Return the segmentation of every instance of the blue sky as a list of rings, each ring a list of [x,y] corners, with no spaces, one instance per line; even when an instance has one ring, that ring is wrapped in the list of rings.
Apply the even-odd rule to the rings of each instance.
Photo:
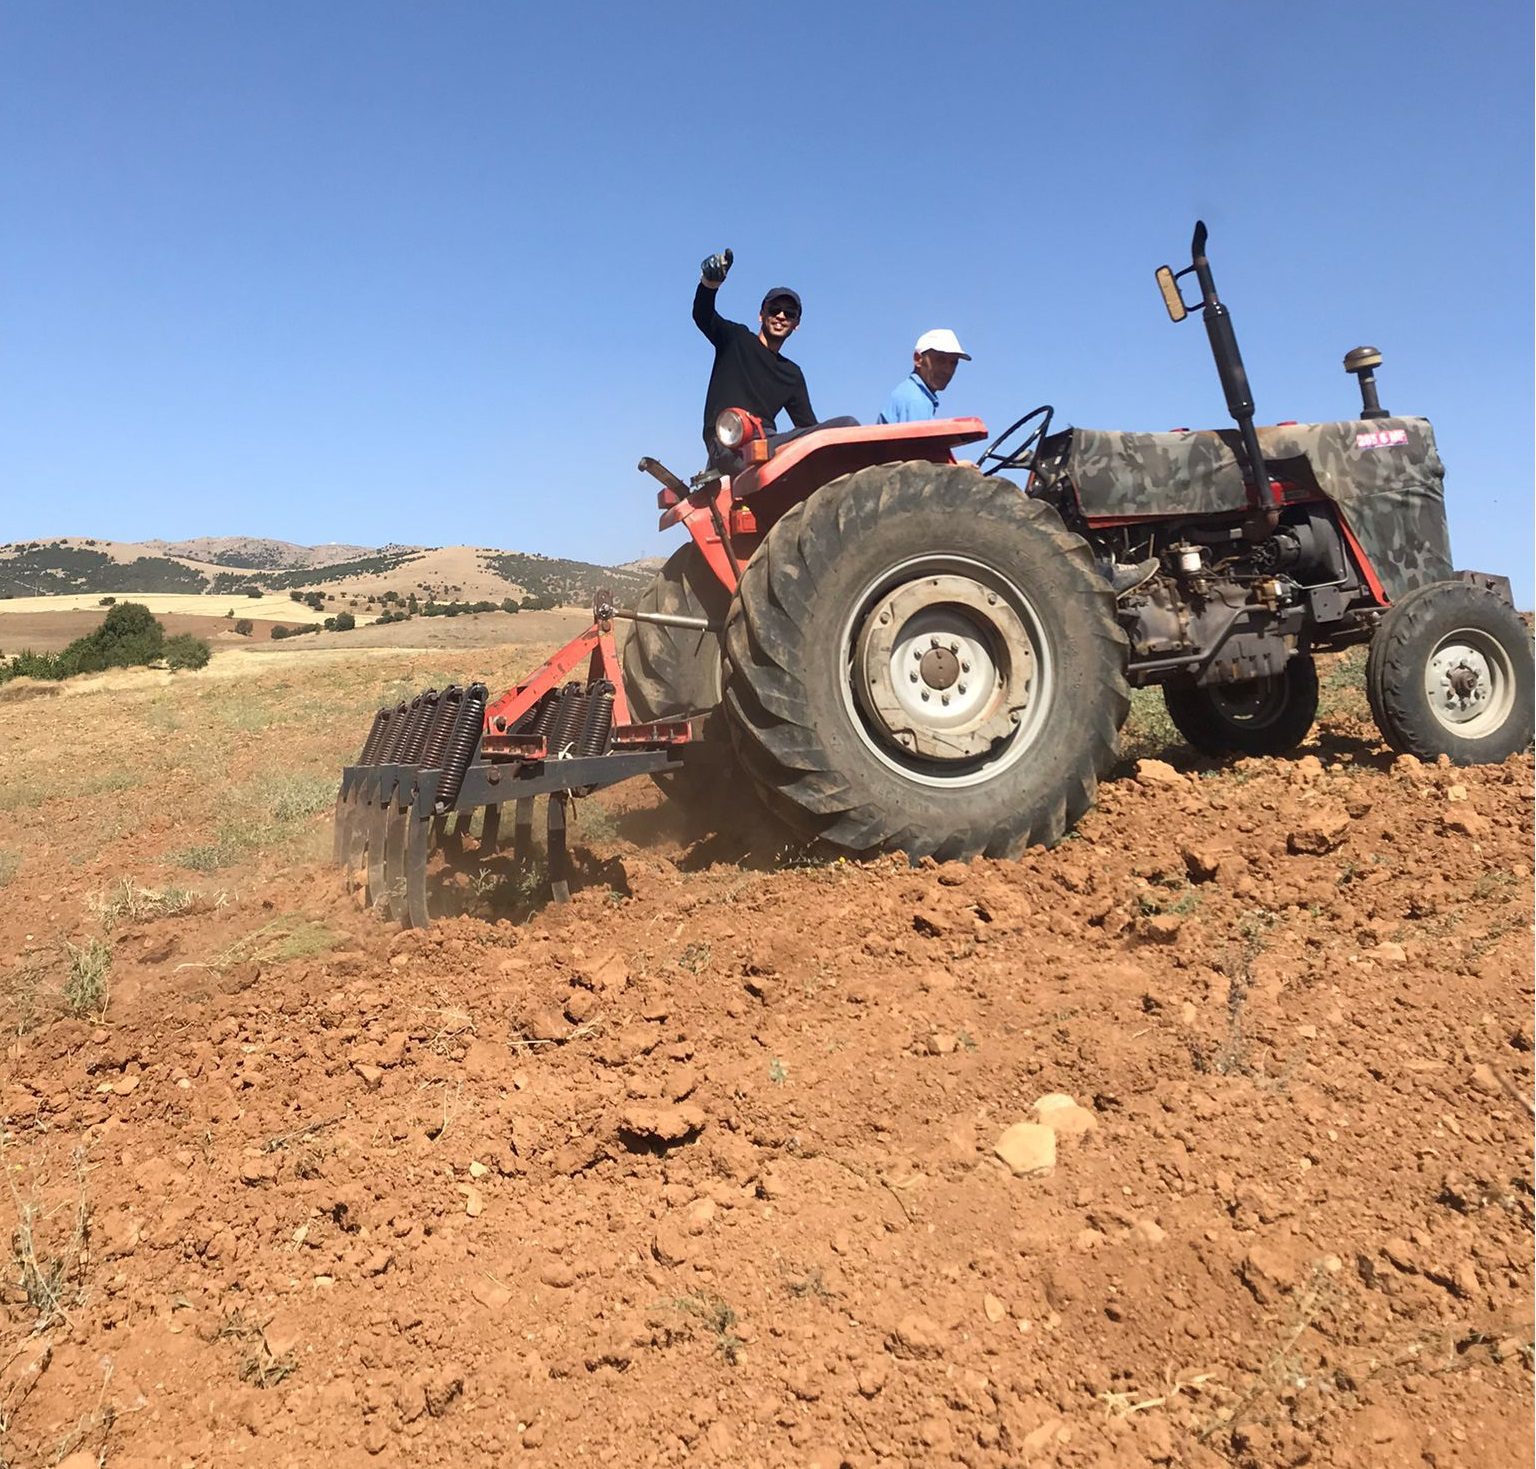
[[[300,541],[471,543],[612,561],[660,551],[651,486],[633,467],[643,453],[693,472],[710,349],[688,319],[699,258],[728,243],[737,256],[720,308],[749,321],[767,284],[796,285],[807,314],[793,345],[819,413],[873,417],[926,327],[951,326],[971,352],[943,403],[999,427],[1045,400],[1069,423],[1140,430],[1227,423],[1198,320],[1171,326],[1151,280],[1155,265],[1185,263],[1192,220],[1203,215],[1264,420],[1351,417],[1359,400],[1339,361],[1354,344],[1381,346],[1383,403],[1433,420],[1446,463],[1457,564],[1512,574],[1524,606],[1532,603],[1532,15],[1523,0],[1356,8],[1330,3],[863,3],[522,5],[509,0],[132,0],[4,0],[0,19],[0,541],[68,532],[126,539],[246,532]]]

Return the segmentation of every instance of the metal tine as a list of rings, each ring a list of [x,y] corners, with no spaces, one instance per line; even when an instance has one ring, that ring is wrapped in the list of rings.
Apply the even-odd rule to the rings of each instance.
[[[483,810],[482,831],[479,844],[479,856],[488,856],[496,850],[499,843],[500,825],[500,807],[496,805],[487,805]]]
[[[369,826],[370,807],[375,795],[379,777],[377,771],[369,770],[360,776],[353,790],[346,832],[347,843],[344,855],[345,866],[349,872],[355,872],[364,865]]]
[[[555,903],[567,903],[570,899],[568,850],[567,845],[567,807],[570,796],[565,792],[555,792],[548,797],[547,822],[547,856],[551,895]]]
[[[387,905],[386,886],[385,841],[389,811],[389,804],[380,791],[369,808],[366,841],[366,863],[367,869],[366,890],[369,903],[375,906]],[[381,785],[387,781],[392,798],[393,770],[386,776],[381,776]]]
[[[519,867],[530,865],[533,858],[533,838],[534,800],[530,798],[519,798],[514,803],[513,861]]]
[[[433,818],[412,812],[404,818],[409,827],[404,859],[405,869],[405,922],[412,928],[426,928],[431,925],[427,897],[427,868],[434,822]]]
[[[402,810],[398,801],[392,801],[387,809],[384,855],[383,889],[379,904],[381,913],[387,917],[405,918],[406,867],[406,846],[411,818],[409,808]]]

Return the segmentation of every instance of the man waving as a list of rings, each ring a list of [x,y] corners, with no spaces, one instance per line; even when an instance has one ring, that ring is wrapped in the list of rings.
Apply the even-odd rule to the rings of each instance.
[[[706,394],[703,435],[712,465],[721,463],[731,456],[715,439],[714,423],[721,410],[740,407],[763,419],[765,430],[772,432],[778,412],[786,410],[794,427],[804,429],[817,424],[800,367],[782,354],[783,345],[801,322],[801,303],[798,294],[784,285],[771,288],[761,302],[758,331],[718,315],[715,296],[733,264],[733,254],[729,248],[704,260],[693,306],[693,320],[715,348],[715,356]]]

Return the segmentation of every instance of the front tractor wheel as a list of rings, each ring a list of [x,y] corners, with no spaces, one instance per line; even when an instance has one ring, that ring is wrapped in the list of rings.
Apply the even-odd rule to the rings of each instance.
[[[1531,636],[1517,612],[1496,593],[1471,583],[1447,581],[1422,586],[1389,608],[1373,636],[1367,666],[1367,693],[1379,730],[1394,750],[1431,760],[1444,753],[1456,765],[1496,763],[1529,746],[1533,735],[1533,664]]]
[[[1292,657],[1281,673],[1222,685],[1200,686],[1163,686],[1164,699],[1171,721],[1191,747],[1207,756],[1276,756],[1288,753],[1302,742],[1316,720],[1319,700],[1318,678],[1311,656]]]
[[[1029,844],[1055,842],[1093,805],[1098,779],[1112,766],[1128,704],[1125,639],[1115,620],[1112,596],[1081,539],[1067,531],[1054,510],[967,466],[920,463],[874,466],[834,482],[780,519],[746,568],[727,623],[725,705],[739,755],[769,806],[798,830],[853,851],[896,850],[943,859],[1014,855]]]

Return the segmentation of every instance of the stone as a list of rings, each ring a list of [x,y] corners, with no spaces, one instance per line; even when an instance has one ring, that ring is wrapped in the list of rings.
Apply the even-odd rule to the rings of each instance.
[[[404,1032],[396,1032],[390,1034],[380,1046],[375,1059],[377,1064],[384,1068],[391,1068],[401,1064],[408,1044],[408,1035]]]
[[[1177,914],[1155,914],[1138,919],[1135,926],[1136,936],[1147,942],[1160,945],[1172,945],[1176,943],[1183,925],[1183,919]]]
[[[631,1106],[624,1111],[620,1125],[621,1133],[635,1138],[666,1143],[680,1142],[691,1138],[704,1129],[707,1123],[707,1114],[697,1104],[685,1103],[680,1105],[661,1107],[639,1105]]]
[[[563,1041],[568,1037],[569,1027],[560,1013],[552,1009],[545,1008],[536,1011],[528,1017],[525,1028],[525,1034],[531,1040],[547,1043]]]
[[[489,1311],[494,1312],[501,1310],[512,1298],[512,1291],[508,1288],[489,1280],[484,1280],[471,1287],[471,1296],[481,1305]]]
[[[555,1289],[567,1289],[575,1284],[576,1276],[573,1268],[566,1262],[556,1259],[547,1262],[541,1269],[540,1279],[543,1284]]]
[[[576,969],[576,977],[579,983],[596,992],[612,996],[622,992],[629,982],[630,976],[627,964],[621,955],[616,952],[609,952],[592,961],[582,963]]]
[[[1351,821],[1347,811],[1338,803],[1327,802],[1313,811],[1287,834],[1287,849],[1294,855],[1321,855],[1336,849],[1346,838]]]
[[[1473,810],[1470,806],[1445,811],[1441,817],[1441,828],[1447,832],[1474,838],[1486,836],[1490,825],[1487,819]]]
[[[856,1386],[860,1394],[867,1398],[874,1398],[882,1391],[886,1384],[889,1374],[889,1367],[883,1359],[877,1359],[861,1367],[856,1376]]]
[[[1155,1248],[1163,1244],[1166,1239],[1166,1232],[1151,1218],[1141,1218],[1133,1225],[1130,1232],[1132,1241],[1143,1248]]]
[[[1390,768],[1392,774],[1413,779],[1424,779],[1427,774],[1426,768],[1419,758],[1411,754],[1404,753],[1397,756],[1393,761]]]
[[[1399,965],[1406,961],[1406,951],[1401,944],[1391,941],[1383,941],[1369,952],[1370,957],[1384,964]]]
[[[911,1360],[929,1360],[942,1356],[947,1344],[947,1335],[942,1326],[921,1314],[914,1313],[903,1317],[887,1338],[887,1349],[896,1357]]]
[[[1180,852],[1190,881],[1197,884],[1212,881],[1217,877],[1224,859],[1231,855],[1210,846],[1185,846]]]
[[[1019,1122],[1007,1129],[994,1143],[994,1152],[1008,1167],[1015,1177],[1047,1177],[1054,1169],[1056,1158],[1056,1133],[1049,1127],[1036,1122]]]
[[[1006,1304],[996,1296],[988,1293],[983,1296],[983,1309],[986,1319],[990,1322],[995,1324],[1004,1320],[1008,1313]]]
[[[666,1266],[676,1266],[684,1263],[693,1255],[694,1247],[683,1222],[669,1213],[659,1221],[652,1242],[652,1253],[658,1262]]]
[[[567,997],[564,1007],[564,1015],[574,1025],[579,1025],[592,1017],[600,1007],[600,1001],[592,991],[584,989],[575,989]]]
[[[260,1186],[276,1181],[279,1173],[278,1160],[272,1155],[264,1154],[259,1156],[245,1159],[241,1164],[240,1176],[243,1182],[252,1186]]]
[[[1186,784],[1185,776],[1168,763],[1158,759],[1138,759],[1136,766],[1136,782],[1144,786],[1169,786]]]
[[[479,1189],[472,1185],[460,1185],[458,1190],[465,1198],[465,1214],[472,1218],[480,1216],[484,1209],[483,1197]]]
[[[1097,1118],[1092,1111],[1077,1104],[1071,1096],[1061,1093],[1051,1093],[1040,1097],[1032,1106],[1038,1122],[1048,1127],[1061,1139],[1078,1140],[1097,1129]]]
[[[1244,1283],[1261,1305],[1272,1305],[1278,1303],[1300,1283],[1300,1276],[1293,1262],[1277,1248],[1260,1243],[1251,1247],[1239,1267],[1239,1273]]]
[[[1294,762],[1291,768],[1291,780],[1297,783],[1311,783],[1321,778],[1325,773],[1325,769],[1321,761],[1317,756],[1309,754],[1301,757]]]
[[[367,1091],[378,1091],[382,1085],[383,1071],[379,1066],[362,1062],[354,1062],[352,1068],[362,1081]]]

